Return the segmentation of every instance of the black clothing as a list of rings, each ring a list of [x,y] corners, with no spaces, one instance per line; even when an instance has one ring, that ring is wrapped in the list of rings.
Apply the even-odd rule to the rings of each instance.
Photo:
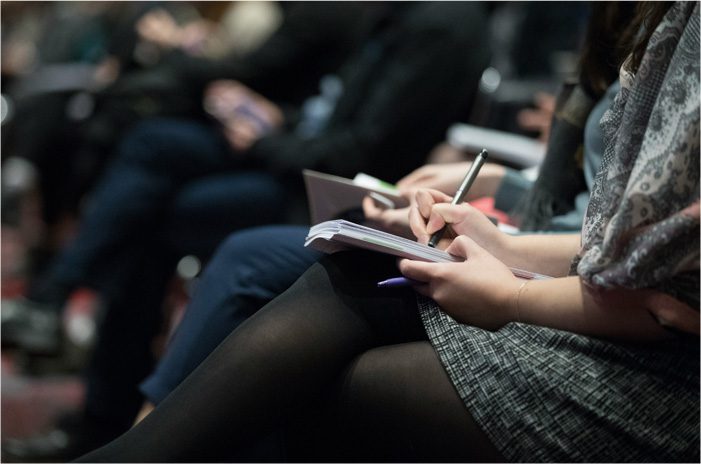
[[[352,177],[360,170],[392,182],[421,165],[432,148],[443,139],[449,125],[467,114],[482,71],[487,66],[490,53],[485,38],[486,18],[481,4],[473,2],[404,3],[390,11],[392,20],[377,25],[372,38],[341,70],[344,91],[322,136],[310,139],[303,139],[292,133],[275,134],[262,139],[251,148],[251,154],[276,171],[297,173],[304,167]]]
[[[298,433],[300,423],[308,432],[309,448],[295,450],[304,454],[290,456],[292,460],[352,460],[441,461],[500,460],[459,400],[425,335],[417,310],[415,294],[412,289],[377,289],[376,282],[396,273],[395,259],[371,252],[349,252],[322,259],[282,295],[242,324],[145,420],[112,443],[79,459],[78,462],[158,462],[246,460],[246,447],[257,438],[286,423]]]
[[[166,65],[183,83],[186,90],[200,92],[208,82],[219,79],[233,79],[238,80],[275,102],[293,105],[299,105],[309,96],[317,92],[319,79],[326,74],[334,72],[344,63],[367,35],[367,29],[382,8],[373,3],[353,2],[302,2],[288,3],[283,11],[284,17],[282,24],[260,47],[243,56],[216,60],[196,58],[177,51],[166,57]]]
[[[129,342],[134,346],[148,346],[146,327],[156,327],[150,314],[159,315],[157,301],[161,301],[171,266],[168,259],[190,230],[200,243],[222,237],[217,232],[231,231],[281,219],[285,211],[273,214],[290,199],[304,199],[292,189],[284,191],[288,181],[301,183],[301,167],[322,169],[336,175],[353,175],[359,170],[394,181],[420,165],[430,149],[443,139],[449,124],[465,109],[476,86],[487,54],[479,33],[483,18],[479,3],[405,3],[390,9],[390,15],[372,31],[372,41],[344,68],[345,90],[327,128],[314,138],[303,138],[291,132],[266,136],[251,150],[250,159],[264,166],[248,171],[238,164],[239,157],[248,160],[249,154],[237,157],[215,127],[174,120],[144,122],[124,139],[117,160],[94,193],[94,208],[87,212],[77,237],[53,265],[47,279],[69,289],[92,277],[94,286],[106,284],[94,281],[103,275],[113,284],[115,274],[113,260],[126,263],[120,275],[143,280],[142,292],[133,293],[134,299],[118,298],[109,307],[110,315],[101,329],[96,355],[118,357],[121,362],[94,362],[110,375],[91,375],[87,398],[102,398],[101,416],[109,414],[126,419],[134,408],[126,407],[138,392],[133,365],[141,365],[146,359],[137,348],[125,352],[121,342],[126,327],[139,316],[146,322],[137,322],[142,329]],[[168,218],[179,217],[183,198],[192,198],[195,190],[194,203],[199,205],[196,216],[184,214],[183,228],[169,227]],[[267,168],[280,168],[281,177],[271,179]],[[238,213],[236,208],[248,205],[247,201],[255,201],[255,207]],[[133,382],[130,388],[115,379],[126,379]],[[202,259],[214,249],[198,250]],[[163,230],[170,236],[175,231],[176,242],[164,237]],[[224,181],[225,189],[211,188]],[[202,224],[217,224],[214,231]],[[116,331],[114,336],[104,336],[105,331]],[[155,259],[153,267],[142,262]],[[250,182],[258,174],[261,182]],[[146,250],[134,256],[132,250]]]

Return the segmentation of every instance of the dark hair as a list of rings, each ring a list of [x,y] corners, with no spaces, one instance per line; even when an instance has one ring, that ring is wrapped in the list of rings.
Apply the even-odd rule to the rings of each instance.
[[[672,6],[673,2],[650,2],[642,1],[637,4],[634,18],[630,26],[626,31],[622,40],[622,44],[631,56],[631,72],[637,72],[646,49],[648,41],[657,27],[661,22],[668,10]]]
[[[580,82],[587,93],[595,99],[601,97],[611,83],[617,79],[620,66],[627,55],[628,51],[625,41],[626,34],[635,18],[636,2],[591,2],[590,16],[580,58]]]
[[[640,64],[650,37],[674,2],[650,2],[646,1],[634,2],[591,2],[591,14],[580,59],[580,81],[585,90],[594,98],[598,99],[618,76],[619,69],[624,60],[631,54],[631,71],[636,72]]]

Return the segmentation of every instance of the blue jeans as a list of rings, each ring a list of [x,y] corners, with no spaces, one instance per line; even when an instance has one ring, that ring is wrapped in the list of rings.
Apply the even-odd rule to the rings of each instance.
[[[95,351],[86,373],[86,410],[88,414],[128,426],[142,402],[137,386],[152,369],[151,343],[160,326],[163,297],[178,258],[187,253],[207,258],[219,243],[233,230],[280,221],[285,212],[287,194],[279,181],[265,172],[237,161],[226,141],[214,127],[195,122],[171,119],[156,119],[139,124],[119,145],[116,158],[96,187],[75,238],[57,258],[50,269],[48,281],[67,289],[85,285],[98,288],[106,301],[106,311],[100,325]]]
[[[169,221],[183,217],[181,210],[190,215],[188,228],[198,230],[198,235],[205,236],[214,231],[221,236],[234,229],[279,220],[286,206],[280,202],[286,197],[279,182],[265,172],[247,167],[237,160],[223,137],[216,128],[196,122],[173,119],[154,119],[140,124],[129,133],[119,147],[116,158],[96,187],[80,225],[77,236],[57,258],[50,269],[49,278],[69,286],[91,284],[100,287],[113,279],[115,263],[122,263],[124,253],[144,243],[148,237],[171,235]]]
[[[321,253],[302,246],[309,227],[295,226],[269,226],[241,231],[233,234],[221,245],[204,272],[184,315],[164,355],[153,372],[141,386],[141,391],[152,403],[157,404],[164,398],[208,356],[220,342],[255,312],[284,291],[320,257]]]

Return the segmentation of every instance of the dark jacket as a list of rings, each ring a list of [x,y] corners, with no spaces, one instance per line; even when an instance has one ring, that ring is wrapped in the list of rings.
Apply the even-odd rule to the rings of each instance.
[[[311,139],[304,139],[290,131],[264,137],[252,147],[251,154],[275,171],[298,173],[303,168],[311,168],[340,175],[351,176],[360,171],[391,181],[396,180],[422,164],[431,148],[444,139],[448,126],[467,113],[483,69],[487,66],[490,55],[486,38],[486,20],[482,4],[474,2],[412,2],[391,4],[389,13],[379,21],[360,51],[342,67],[344,91],[335,108],[327,127],[321,135]]]
[[[213,60],[194,58],[175,51],[168,59],[170,68],[185,84],[189,91],[199,93],[210,82],[217,79],[234,79],[242,82],[256,91],[279,104],[298,105],[307,97],[317,92],[319,79],[325,74],[337,71],[358,46],[367,33],[367,29],[378,8],[371,3],[355,2],[302,2],[282,2],[284,17],[282,24],[261,46],[244,56]]]

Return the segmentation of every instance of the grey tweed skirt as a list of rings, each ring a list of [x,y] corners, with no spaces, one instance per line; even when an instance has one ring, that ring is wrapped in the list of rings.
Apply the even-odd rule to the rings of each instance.
[[[468,410],[507,460],[517,462],[699,462],[699,367],[699,341],[697,337],[647,344],[617,343],[557,330],[517,323],[511,323],[494,332],[456,323],[431,300],[418,295],[421,317],[432,344]]]

